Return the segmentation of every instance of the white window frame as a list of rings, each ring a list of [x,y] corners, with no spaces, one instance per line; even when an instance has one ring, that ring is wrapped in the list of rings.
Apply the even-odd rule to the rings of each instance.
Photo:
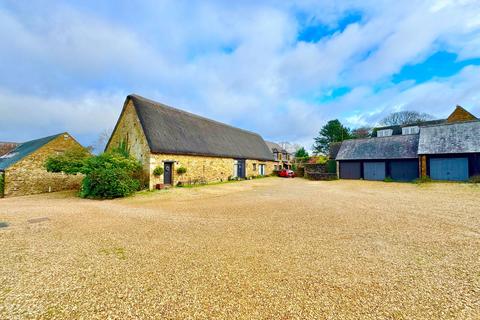
[[[383,137],[392,136],[393,132],[393,129],[385,129],[377,131],[377,137]]]
[[[265,164],[259,164],[258,167],[259,175],[263,175],[261,176],[265,175]]]
[[[417,134],[419,133],[419,127],[417,126],[408,126],[410,127],[406,127],[402,128],[402,135]]]

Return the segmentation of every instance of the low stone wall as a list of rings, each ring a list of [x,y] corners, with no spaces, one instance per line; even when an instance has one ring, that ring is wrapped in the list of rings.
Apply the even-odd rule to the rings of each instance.
[[[305,164],[304,167],[304,177],[311,180],[336,180],[337,178],[337,174],[332,172],[329,172],[328,164]]]

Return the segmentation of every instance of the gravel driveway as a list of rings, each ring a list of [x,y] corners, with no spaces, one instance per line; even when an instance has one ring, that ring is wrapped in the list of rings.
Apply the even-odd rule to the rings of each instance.
[[[69,193],[62,193],[0,200],[0,221],[9,224],[0,229],[0,319],[46,318],[126,319],[368,319],[480,319],[480,187],[466,184],[430,184],[422,185],[355,181],[312,182],[301,179],[264,179],[197,188],[171,190],[141,194],[132,198],[112,201],[93,201],[80,199]]]

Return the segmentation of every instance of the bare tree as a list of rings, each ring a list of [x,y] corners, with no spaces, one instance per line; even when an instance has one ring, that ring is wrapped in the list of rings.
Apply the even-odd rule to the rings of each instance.
[[[109,140],[113,130],[111,129],[104,129],[99,135],[96,143],[94,149],[96,153],[102,153],[104,150]]]
[[[426,113],[422,113],[415,111],[401,111],[392,113],[384,118],[380,121],[380,125],[386,126],[401,125],[412,124],[433,119],[433,117]]]
[[[293,143],[285,141],[281,141],[283,142],[279,142],[279,145],[288,152],[292,154],[293,154],[302,147],[298,144],[297,143]]]
[[[372,132],[372,128],[370,127],[358,127],[360,128],[353,129],[351,132],[352,138],[357,139],[362,138],[366,138],[371,137]]]

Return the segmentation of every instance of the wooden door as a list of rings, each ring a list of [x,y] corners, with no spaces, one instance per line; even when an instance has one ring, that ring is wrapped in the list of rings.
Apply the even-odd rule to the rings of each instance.
[[[172,183],[172,163],[164,163],[164,184],[168,184],[171,185]]]

